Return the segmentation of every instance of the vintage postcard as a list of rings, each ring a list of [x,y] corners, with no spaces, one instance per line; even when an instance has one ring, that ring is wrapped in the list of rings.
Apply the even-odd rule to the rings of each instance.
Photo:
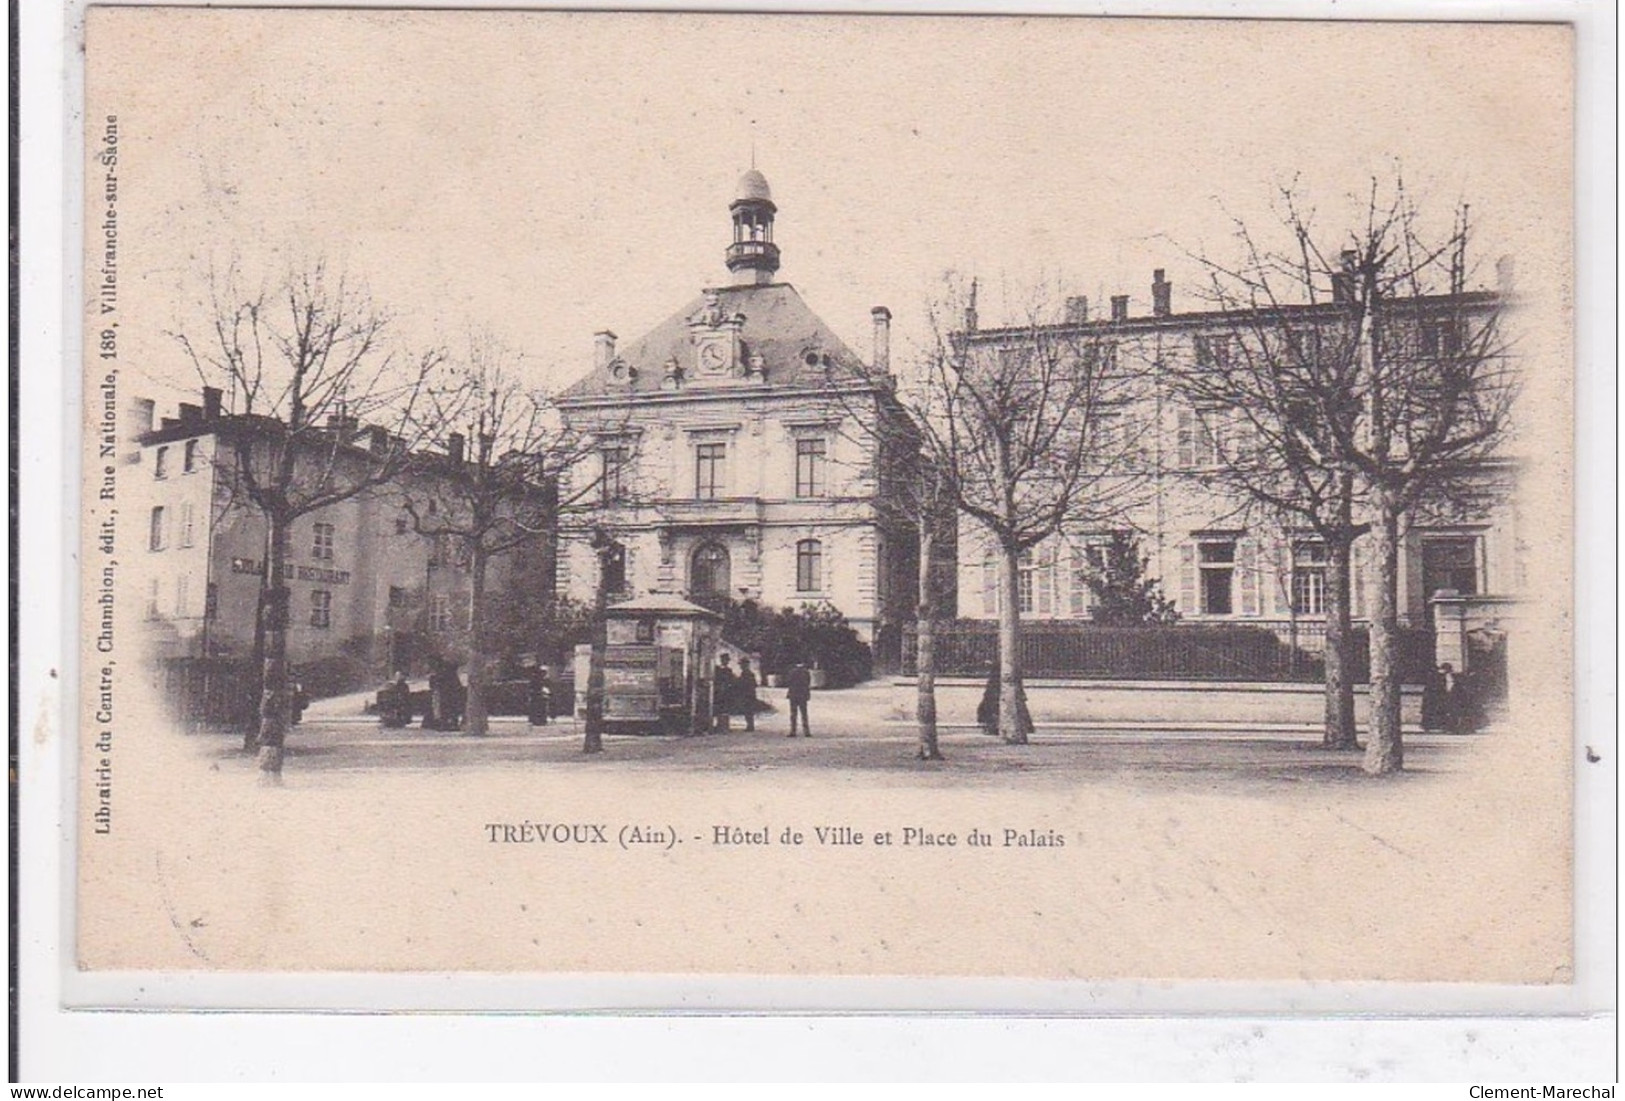
[[[834,15],[158,8],[89,8],[83,129],[83,455],[75,956],[80,971],[580,974],[1569,985],[1575,981],[1573,784],[1586,752],[1573,728],[1573,37],[1564,25]]]

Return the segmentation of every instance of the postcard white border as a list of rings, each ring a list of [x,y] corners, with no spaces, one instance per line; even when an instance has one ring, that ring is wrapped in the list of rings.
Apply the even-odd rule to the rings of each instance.
[[[820,980],[411,975],[83,975],[71,973],[71,836],[73,713],[77,566],[77,438],[80,369],[72,334],[78,312],[65,259],[82,255],[76,222],[83,66],[78,49],[84,3],[31,5],[21,28],[22,380],[20,734],[22,801],[21,996],[24,1076],[30,1079],[310,1077],[619,1077],[908,1075],[1007,1076],[1016,1064],[1035,1077],[1198,1077],[1344,1077],[1332,1050],[1390,1050],[1397,1077],[1468,1077],[1483,1063],[1458,1053],[1467,1030],[1514,1058],[1500,1072],[1559,1080],[1612,1075],[1616,911],[1615,662],[1614,410],[1615,194],[1614,10],[1604,3],[1371,2],[1358,7],[1329,3],[942,3],[896,10],[1389,19],[1435,18],[1574,22],[1578,30],[1578,290],[1576,738],[1606,745],[1604,767],[1577,775],[1577,986],[1572,988],[1214,984],[1083,984],[965,980]],[[489,1010],[474,1017],[62,1011],[66,999],[90,1004]],[[611,1011],[661,1008],[665,1015],[532,1018],[500,1015],[540,1008]],[[902,1008],[959,1014],[947,1020],[834,1014]],[[1362,1018],[1378,1002],[1390,1013],[1440,1014],[1429,1021]],[[743,1019],[707,1015],[742,1010],[832,1014]],[[795,11],[869,11],[855,4],[797,3]],[[1218,1055],[1169,1063],[1168,1054],[1201,1044]],[[761,10],[764,3],[708,3],[708,10]],[[1045,1020],[1037,1014],[1121,1015],[1110,1019]]]

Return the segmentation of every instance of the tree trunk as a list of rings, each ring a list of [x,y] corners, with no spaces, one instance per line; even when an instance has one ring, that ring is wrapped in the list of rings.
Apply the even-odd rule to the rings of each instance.
[[[1324,655],[1325,669],[1325,725],[1322,745],[1329,749],[1353,749],[1357,747],[1357,735],[1355,722],[1350,595],[1352,538],[1345,532],[1327,539],[1328,554],[1325,596],[1326,634]]]
[[[598,558],[599,572],[595,589],[594,606],[586,698],[583,751],[588,754],[601,752],[604,721],[605,693],[605,664],[607,645],[607,632],[608,580],[605,554],[599,551]]]
[[[470,735],[482,736],[488,733],[487,699],[489,672],[488,644],[486,626],[486,586],[487,554],[485,548],[476,540],[470,548],[471,585],[469,637],[470,641],[469,678],[464,721],[464,732]]]
[[[938,743],[934,645],[935,617],[933,575],[931,567],[934,539],[931,529],[936,517],[930,516],[920,522],[917,618],[917,656],[916,660],[917,690],[916,710],[919,733],[918,759],[923,760],[941,760],[942,756]]]
[[[1028,741],[1026,725],[1022,720],[1024,708],[1021,696],[1021,676],[1019,646],[1019,551],[1007,546],[1003,549],[1000,581],[1003,592],[999,612],[1000,681],[999,708],[999,728],[1004,741],[1010,744],[1025,745]]]
[[[1370,632],[1370,722],[1363,768],[1370,774],[1385,774],[1399,771],[1403,766],[1401,719],[1401,676],[1398,667],[1398,511],[1389,492],[1380,490],[1375,494],[1377,517],[1372,529],[1372,557],[1377,567],[1377,580]]]
[[[267,581],[264,572],[268,565],[269,548],[267,544],[256,601],[254,633],[250,660],[251,672],[251,683],[246,687],[251,693],[256,705],[251,716],[246,717],[243,726],[243,753],[253,753],[257,751],[259,743],[259,716],[265,681],[264,675],[265,647],[265,625],[267,597]]]
[[[267,511],[268,536],[267,540],[265,621],[259,732],[257,740],[259,768],[266,778],[279,780],[283,763],[285,738],[289,726],[291,697],[287,661],[287,633],[289,613],[289,594],[284,569],[288,555],[289,521],[283,517]]]

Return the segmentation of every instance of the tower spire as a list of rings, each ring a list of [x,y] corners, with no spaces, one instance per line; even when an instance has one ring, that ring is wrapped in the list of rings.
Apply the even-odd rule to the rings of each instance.
[[[726,251],[726,265],[732,273],[743,277],[748,272],[750,281],[760,285],[770,283],[779,266],[780,258],[779,248],[773,241],[773,228],[776,209],[767,180],[754,166],[754,139],[751,148],[752,167],[739,178],[735,198],[730,205],[734,239]]]

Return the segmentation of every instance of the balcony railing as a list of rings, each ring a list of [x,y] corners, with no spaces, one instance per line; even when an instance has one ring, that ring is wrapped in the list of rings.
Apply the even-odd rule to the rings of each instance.
[[[746,240],[733,243],[727,248],[726,259],[730,264],[736,261],[766,257],[776,266],[779,258],[779,248],[775,243],[767,241]]]

